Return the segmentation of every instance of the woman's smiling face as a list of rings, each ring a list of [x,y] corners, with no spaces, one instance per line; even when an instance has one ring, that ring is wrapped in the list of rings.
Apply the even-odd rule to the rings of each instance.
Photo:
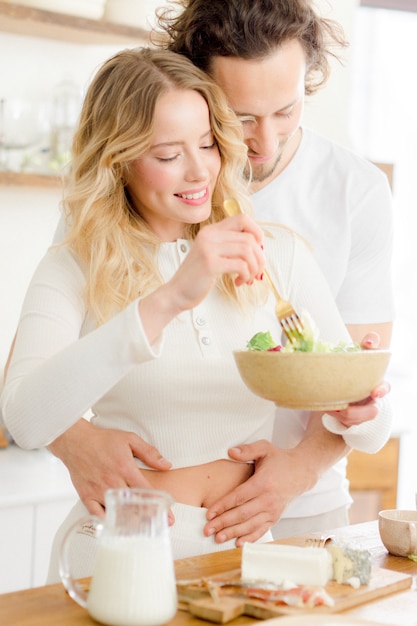
[[[221,163],[220,154],[211,129],[208,106],[204,98],[197,91],[173,89],[161,96],[155,107],[154,128],[155,128],[148,153],[133,162],[132,173],[127,187],[136,209],[162,241],[173,241],[184,236],[184,224],[193,224],[202,222],[208,218],[211,212],[212,193],[219,173]]]

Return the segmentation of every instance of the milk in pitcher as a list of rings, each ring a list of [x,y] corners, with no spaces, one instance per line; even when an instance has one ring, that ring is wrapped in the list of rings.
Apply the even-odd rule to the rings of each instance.
[[[173,618],[177,608],[177,599],[175,577],[170,547],[165,537],[127,536],[109,536],[101,539],[89,594],[87,607],[91,616],[102,623],[114,626],[160,626]]]

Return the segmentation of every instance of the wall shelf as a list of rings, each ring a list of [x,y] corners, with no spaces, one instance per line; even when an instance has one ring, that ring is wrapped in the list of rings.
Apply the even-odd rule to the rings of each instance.
[[[53,175],[41,175],[29,173],[23,173],[4,171],[6,172],[0,172],[0,185],[7,186],[21,186],[44,187],[54,187],[56,188],[61,187],[62,183],[61,177]]]
[[[0,31],[19,35],[43,38],[82,44],[124,44],[131,43],[139,45],[149,42],[149,32],[145,29],[107,22],[103,20],[94,20],[32,8],[13,3],[0,1]]]
[[[124,46],[149,44],[150,33],[145,29],[107,22],[108,21],[90,19],[23,6],[17,3],[0,1],[0,32],[16,35],[47,39],[56,41],[86,45],[103,45],[120,44]],[[13,186],[60,187],[62,183],[60,176],[0,171],[0,185]]]

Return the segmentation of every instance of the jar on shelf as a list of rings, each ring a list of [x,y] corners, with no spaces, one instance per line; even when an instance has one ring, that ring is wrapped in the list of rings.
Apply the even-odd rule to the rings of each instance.
[[[53,94],[52,103],[51,135],[50,144],[50,169],[58,171],[67,164],[70,158],[72,140],[74,131],[80,112],[82,99],[81,96],[81,91],[76,83],[71,78],[66,78],[56,86]]]

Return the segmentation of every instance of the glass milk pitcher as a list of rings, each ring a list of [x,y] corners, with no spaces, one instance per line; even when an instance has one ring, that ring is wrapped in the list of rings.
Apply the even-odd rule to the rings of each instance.
[[[88,611],[95,620],[111,626],[160,626],[173,618],[177,609],[177,598],[174,568],[169,535],[168,511],[173,502],[167,493],[151,489],[124,488],[107,490],[105,497],[106,512],[104,521],[94,516],[81,520],[68,531],[61,548],[60,572],[63,583],[71,597]],[[75,579],[72,572],[72,563],[74,556],[74,539],[81,527],[96,538],[97,546],[89,593],[85,591]]]

